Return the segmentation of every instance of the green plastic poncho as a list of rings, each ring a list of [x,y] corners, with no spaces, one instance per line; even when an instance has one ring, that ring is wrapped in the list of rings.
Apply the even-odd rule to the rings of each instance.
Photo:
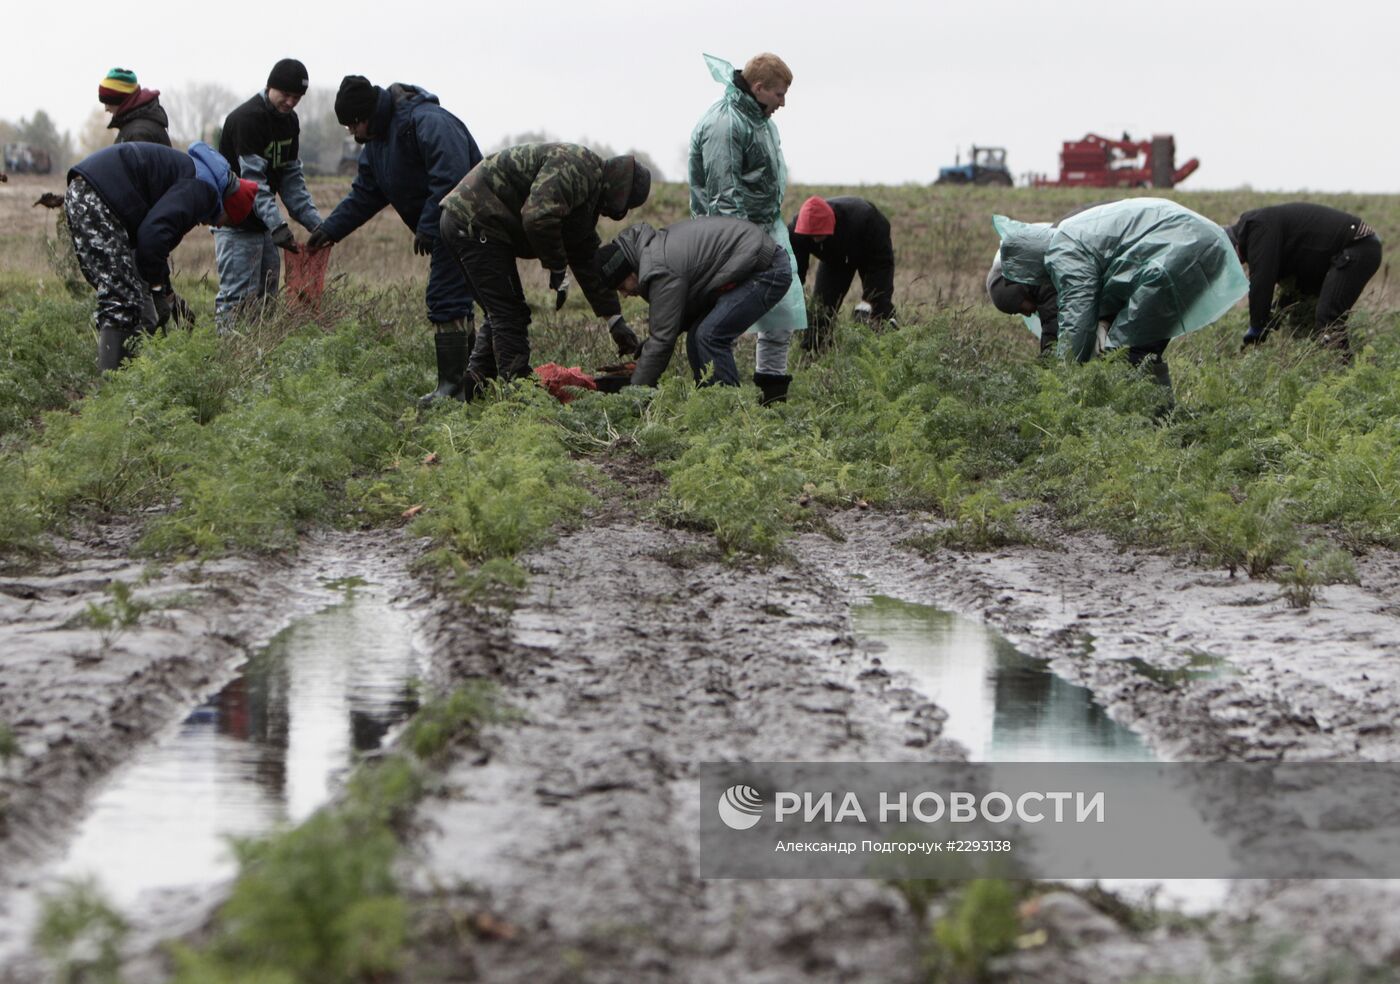
[[[1142,346],[1191,332],[1214,322],[1248,292],[1248,280],[1222,227],[1177,203],[1157,198],[1137,198],[1092,208],[1063,220],[1058,227],[1027,225],[997,214],[992,221],[1000,237],[1003,274],[1011,282],[1036,285],[1051,284],[1058,295],[1061,354],[1071,352],[1078,362],[1088,361],[1095,352],[1099,321],[1108,320],[1107,348]]]
[[[781,205],[786,192],[787,170],[778,131],[756,100],[734,83],[734,67],[722,58],[706,54],[704,58],[712,78],[726,86],[722,97],[708,109],[692,132],[689,149],[690,210],[693,217],[716,215],[742,218],[761,226],[788,254],[793,273],[793,283],[780,302],[759,320],[750,331],[779,334],[807,328],[805,297],[786,225],[781,218]]]

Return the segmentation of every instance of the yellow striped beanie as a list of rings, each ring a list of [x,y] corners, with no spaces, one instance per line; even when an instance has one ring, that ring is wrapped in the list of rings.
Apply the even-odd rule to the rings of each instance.
[[[119,105],[127,99],[130,95],[138,90],[137,76],[134,72],[123,68],[112,68],[106,75],[99,84],[98,95],[100,102],[107,105]]]

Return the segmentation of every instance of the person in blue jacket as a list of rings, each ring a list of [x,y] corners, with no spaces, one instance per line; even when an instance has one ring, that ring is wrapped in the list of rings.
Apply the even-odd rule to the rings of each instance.
[[[96,320],[99,336],[99,369],[114,370],[129,356],[136,335],[162,327],[180,301],[171,288],[169,256],[185,235],[198,225],[242,222],[251,211],[258,185],[234,176],[223,156],[205,142],[195,142],[186,153],[150,142],[119,143],[94,153],[69,169],[64,204],[66,219],[80,269],[97,294]]]
[[[440,239],[441,201],[483,157],[477,144],[463,122],[440,106],[437,97],[416,86],[396,82],[387,89],[373,85],[363,76],[345,76],[334,103],[337,119],[363,147],[352,189],[307,241],[313,252],[343,239],[387,206],[392,206],[412,232],[414,254],[431,256],[426,293],[428,320],[434,325],[438,375],[438,387],[419,401],[425,405],[447,398],[464,398],[466,362],[474,341],[472,289],[459,264]]]

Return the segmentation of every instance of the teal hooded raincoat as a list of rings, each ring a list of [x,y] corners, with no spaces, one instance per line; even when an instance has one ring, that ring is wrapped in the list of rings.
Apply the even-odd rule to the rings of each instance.
[[[1059,300],[1060,354],[1071,353],[1078,362],[1088,361],[1095,353],[1099,320],[1108,320],[1107,348],[1144,346],[1194,331],[1215,321],[1248,292],[1248,282],[1231,243],[1221,226],[1174,202],[1155,198],[1136,198],[1099,206],[1066,218],[1056,227],[1026,224],[998,215],[992,219],[1001,240],[1002,271],[1008,281],[1031,285],[1053,285]]]
[[[745,219],[758,225],[788,252],[793,270],[793,284],[782,300],[755,325],[753,331],[786,333],[807,327],[805,300],[787,228],[782,220],[781,207],[786,190],[787,172],[778,131],[755,98],[734,84],[735,68],[723,59],[706,54],[704,58],[712,78],[726,86],[723,96],[707,110],[691,134],[688,171],[692,217],[720,215]]]

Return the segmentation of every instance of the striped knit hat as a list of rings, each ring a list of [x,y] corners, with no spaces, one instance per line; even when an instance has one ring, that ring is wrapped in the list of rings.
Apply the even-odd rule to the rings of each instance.
[[[114,106],[119,105],[127,99],[130,95],[138,90],[138,83],[136,73],[120,67],[111,69],[99,84],[98,97],[103,104]]]

